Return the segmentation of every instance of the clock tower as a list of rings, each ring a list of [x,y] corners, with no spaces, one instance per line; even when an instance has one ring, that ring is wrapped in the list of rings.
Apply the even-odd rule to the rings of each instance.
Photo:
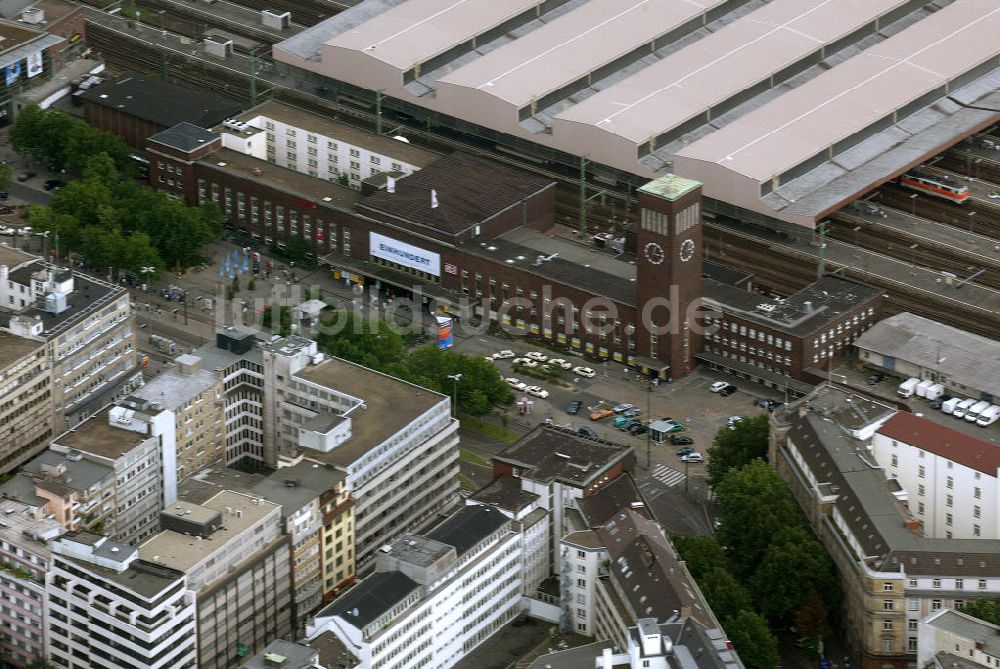
[[[671,174],[653,180],[638,189],[639,225],[636,235],[637,294],[636,363],[651,373],[659,372],[662,378],[677,378],[691,371],[695,363],[693,356],[701,347],[700,329],[695,326],[692,304],[702,297],[702,262],[703,252],[701,208],[701,183]]]

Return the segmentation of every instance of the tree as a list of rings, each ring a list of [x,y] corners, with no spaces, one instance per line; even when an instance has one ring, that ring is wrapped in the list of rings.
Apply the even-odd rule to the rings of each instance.
[[[757,614],[750,611],[743,611],[736,615],[726,620],[723,624],[725,631],[747,669],[773,669],[780,665],[777,640],[768,628],[764,620]]]
[[[789,624],[794,622],[796,614],[801,608],[810,592],[819,596],[824,605],[832,608],[839,601],[839,591],[833,565],[822,545],[802,526],[784,527],[773,535],[771,543],[755,568],[749,584],[758,612],[773,624]],[[810,590],[803,590],[803,583],[809,583]]]
[[[968,601],[958,609],[964,613],[992,624],[1000,625],[1000,598],[996,599],[980,598]]]
[[[11,166],[3,163],[0,167],[0,190],[6,190],[11,182],[13,176],[13,172]]]
[[[307,242],[299,237],[290,237],[287,242],[284,250],[284,254],[290,261],[302,263],[307,260],[307,255],[311,250]]]
[[[714,537],[695,535],[691,536],[678,536],[671,538],[674,546],[696,580],[700,579],[702,574],[709,570],[719,567],[724,569],[728,568],[728,561],[723,548]]]
[[[50,231],[54,250],[58,250],[63,255],[67,249],[80,250],[82,239],[81,235],[82,229],[78,220],[70,214],[54,212],[50,207],[40,205],[30,205],[26,211],[27,222],[35,231]]]
[[[80,227],[97,226],[108,228],[120,226],[114,194],[110,188],[97,179],[82,179],[69,182],[65,187],[55,192],[51,204],[52,210],[57,213],[68,214],[77,220]]]
[[[733,558],[734,574],[739,578],[748,577],[760,562],[768,548],[775,533],[782,529],[802,522],[800,514],[779,475],[761,460],[756,460],[739,468],[730,470],[716,488],[716,497],[721,508],[718,538]]]
[[[751,598],[744,587],[723,567],[713,566],[696,579],[698,585],[712,610],[719,619],[727,619],[738,615],[742,612],[752,610]]]
[[[769,420],[768,414],[761,414],[740,421],[734,425],[733,429],[723,428],[717,434],[709,451],[708,469],[710,486],[714,487],[719,484],[730,469],[741,467],[756,459],[766,459],[768,446]]]
[[[164,266],[158,252],[152,245],[148,235],[141,232],[134,232],[124,239],[120,246],[120,257],[118,266],[138,275],[144,267],[152,267],[157,271],[162,270]]]
[[[810,589],[795,614],[795,623],[799,635],[809,640],[811,646],[818,655],[819,641],[830,633],[830,627],[828,623],[828,617],[829,609],[815,590]]]
[[[329,319],[321,322],[321,326],[316,338],[318,348],[329,354],[381,371],[385,370],[405,357],[405,347],[402,337],[383,321],[373,321],[348,311],[338,313],[335,319]]]
[[[116,181],[129,162],[129,148],[120,137],[109,132],[102,131],[80,122],[75,122],[69,129],[66,139],[67,145],[65,153],[65,167],[70,174],[84,175],[90,162],[96,157],[105,156],[114,167]]]
[[[498,404],[509,402],[513,396],[494,365],[477,356],[470,356],[431,345],[418,348],[407,357],[406,364],[408,369],[407,380],[449,395],[456,391],[457,409],[472,416],[484,416]],[[455,386],[448,376],[461,373],[462,377]]]

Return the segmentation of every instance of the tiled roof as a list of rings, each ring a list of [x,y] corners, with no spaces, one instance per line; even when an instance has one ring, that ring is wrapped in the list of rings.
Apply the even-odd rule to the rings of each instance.
[[[907,412],[898,412],[879,429],[878,433],[884,436],[922,449],[973,469],[995,477],[1000,466],[1000,449],[995,445],[957,431]]]

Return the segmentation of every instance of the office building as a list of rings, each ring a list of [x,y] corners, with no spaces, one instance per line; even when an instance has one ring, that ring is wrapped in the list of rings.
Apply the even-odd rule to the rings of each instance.
[[[202,359],[202,368],[212,372],[221,380],[224,418],[224,461],[226,466],[251,471],[259,470],[263,465],[263,368],[262,355],[256,339],[253,334],[230,327],[216,333],[216,343],[205,344],[193,354]]]
[[[89,669],[100,666],[122,669],[193,669],[197,666],[197,634],[193,594],[186,588],[184,573],[140,559],[135,548],[95,534],[79,532],[65,535],[51,543],[52,567],[46,582],[46,593],[49,607],[47,621],[48,663],[68,669]]]
[[[18,336],[44,342],[51,376],[52,414],[52,434],[58,434],[81,421],[111,401],[121,397],[142,384],[142,374],[137,365],[135,335],[131,314],[130,299],[125,289],[87,275],[61,268],[9,249],[0,251],[0,327]]]
[[[223,379],[204,368],[203,360],[195,355],[185,354],[176,359],[176,366],[156,376],[143,386],[131,393],[133,397],[152,403],[172,412],[175,420],[174,431],[176,444],[177,472],[178,481],[209,465],[223,464],[225,456]]]
[[[291,560],[295,629],[304,628],[304,619],[324,602],[324,594],[353,580],[354,574],[353,559],[348,558],[349,550],[354,544],[352,508],[343,473],[331,467],[304,461],[296,465],[280,469],[250,488],[251,493],[281,506],[281,514],[285,532],[291,541]],[[323,584],[329,572],[329,589]],[[338,571],[344,575],[338,582],[335,576]]]
[[[423,526],[458,504],[458,422],[451,416],[451,403],[448,397],[349,362],[319,353],[314,342],[295,336],[276,341],[264,348],[264,448],[265,462],[281,467],[305,461],[329,466],[344,473],[353,504],[355,545],[347,546],[345,563],[333,573],[334,583],[343,583],[350,575],[348,564],[353,557],[359,575],[370,570],[379,547]]]
[[[8,471],[40,452],[46,447],[52,436],[52,383],[45,343],[0,331],[0,397],[4,398],[0,406],[0,424],[5,434],[0,449],[0,471]]]
[[[241,658],[256,654],[273,641],[291,634],[292,600],[290,547],[281,522],[281,506],[257,497],[232,491],[222,491],[200,505],[180,501],[170,505],[162,514],[163,531],[139,546],[139,555],[144,560],[182,574],[193,596],[197,629],[197,666],[201,669],[219,669],[232,666]]]
[[[358,660],[362,668],[394,669],[413,666],[448,668],[476,648],[521,612],[524,606],[521,597],[521,542],[519,525],[495,509],[478,505],[465,507],[424,535],[406,535],[378,555],[376,570],[320,612],[308,629],[309,638],[332,631]]]
[[[0,662],[15,666],[22,666],[44,658],[46,646],[45,639],[47,608],[45,593],[45,582],[52,565],[49,543],[64,533],[64,529],[43,510],[13,499],[0,499],[0,567],[0,589],[3,605],[0,609]]]

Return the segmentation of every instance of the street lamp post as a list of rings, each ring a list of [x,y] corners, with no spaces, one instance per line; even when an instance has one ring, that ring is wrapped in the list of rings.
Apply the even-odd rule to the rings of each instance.
[[[453,419],[457,414],[457,385],[458,381],[463,377],[462,373],[453,374],[447,375],[447,378],[453,380],[452,413]]]
[[[155,273],[156,270],[155,267],[145,266],[140,269],[140,273],[144,274],[146,279],[145,281],[147,294],[148,296],[150,293],[150,287],[149,274]]]

